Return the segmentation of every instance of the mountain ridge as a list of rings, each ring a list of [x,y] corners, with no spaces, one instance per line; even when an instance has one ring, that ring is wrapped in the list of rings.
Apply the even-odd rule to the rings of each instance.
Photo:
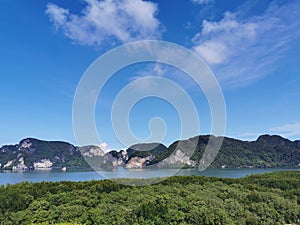
[[[211,167],[221,168],[252,167],[296,167],[300,166],[300,140],[291,141],[278,135],[273,135],[265,134],[260,136],[254,141],[245,141],[228,137],[218,137],[211,135],[200,135],[184,140],[177,140],[167,147],[160,143],[142,143],[133,145],[125,150],[104,152],[99,146],[91,145],[79,147],[64,141],[46,141],[33,138],[26,138],[21,140],[18,144],[12,145],[5,145],[0,148],[0,169],[24,170],[31,169],[43,169],[69,167],[72,168],[84,168],[91,167],[95,169],[112,168],[119,166],[124,166],[125,168],[166,167],[197,167],[208,143],[209,139],[215,144],[219,142],[223,139],[222,145],[214,161],[212,162]]]

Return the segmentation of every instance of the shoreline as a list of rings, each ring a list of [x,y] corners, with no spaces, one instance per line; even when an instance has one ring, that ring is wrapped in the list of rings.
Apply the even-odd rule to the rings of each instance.
[[[79,182],[94,180],[124,179],[134,178],[132,179],[148,179],[158,177],[163,178],[175,176],[202,176],[209,177],[232,178],[240,178],[255,174],[263,174],[284,171],[300,171],[300,168],[266,168],[268,169],[242,168],[237,169],[229,168],[224,169],[210,168],[201,172],[196,169],[127,169],[121,168],[117,170],[96,171],[92,170],[74,170],[62,171],[58,169],[54,170],[47,170],[13,171],[0,171],[0,185],[13,184],[24,182],[38,183],[41,182],[58,182],[62,181]]]

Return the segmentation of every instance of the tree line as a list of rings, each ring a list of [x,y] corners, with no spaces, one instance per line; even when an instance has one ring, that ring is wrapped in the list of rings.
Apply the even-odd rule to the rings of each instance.
[[[228,224],[243,224],[247,225],[256,224],[300,224],[300,171],[290,171],[288,172],[278,172],[261,175],[253,175],[238,179],[190,176],[184,177],[171,177],[159,183],[145,186],[129,186],[124,184],[128,183],[138,185],[144,182],[155,182],[156,180],[142,180],[122,179],[117,182],[110,180],[79,182],[49,182],[31,183],[25,182],[13,185],[0,185],[0,220],[4,225],[27,224],[123,224]]]

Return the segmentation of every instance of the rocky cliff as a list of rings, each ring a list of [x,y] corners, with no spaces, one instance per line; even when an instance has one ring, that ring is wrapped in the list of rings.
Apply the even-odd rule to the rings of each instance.
[[[126,168],[165,167],[196,167],[198,164],[208,143],[209,138],[216,143],[223,139],[223,143],[217,156],[210,166],[220,168],[229,167],[233,168],[242,167],[296,167],[300,166],[300,141],[291,141],[276,135],[262,135],[255,141],[243,141],[226,137],[216,137],[208,135],[203,135],[184,140],[177,141],[167,147],[159,143],[152,143],[136,144],[125,150],[117,151],[104,152],[100,147],[93,145],[78,147],[66,142],[54,141],[44,141],[32,138],[28,138],[15,145],[7,145],[0,148],[0,169],[10,169],[17,170],[71,167],[81,168],[92,167],[99,170],[121,166]]]

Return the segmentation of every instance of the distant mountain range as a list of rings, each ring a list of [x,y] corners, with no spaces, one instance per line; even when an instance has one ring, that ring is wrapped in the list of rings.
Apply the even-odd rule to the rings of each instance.
[[[113,168],[118,166],[122,166],[126,168],[136,168],[155,167],[162,168],[166,167],[170,168],[179,167],[197,167],[210,137],[213,143],[219,141],[223,138],[207,135],[203,135],[184,140],[177,141],[167,147],[159,143],[136,144],[126,150],[105,152],[100,147],[92,145],[88,146],[78,147],[66,142],[56,141],[45,141],[32,138],[27,138],[14,145],[6,145],[0,148],[0,169],[22,170],[33,169],[65,168],[85,168],[92,167],[95,169]],[[245,141],[224,137],[222,145],[217,156],[210,167],[221,168],[235,168],[252,167],[256,168],[275,167],[300,167],[300,141],[291,141],[280,136],[274,135],[262,135],[255,141]]]

